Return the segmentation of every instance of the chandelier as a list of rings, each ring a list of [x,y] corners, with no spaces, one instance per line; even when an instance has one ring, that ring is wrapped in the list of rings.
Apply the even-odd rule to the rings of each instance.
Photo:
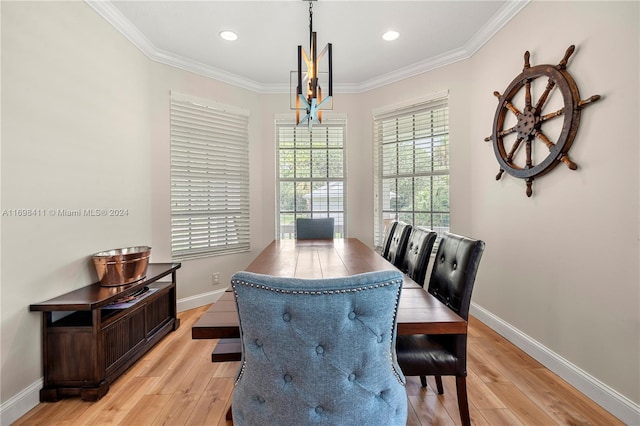
[[[313,30],[313,0],[309,0],[309,56],[299,44],[297,48],[297,71],[291,71],[291,88],[295,87],[295,104],[296,116],[296,125],[307,123],[310,127],[314,123],[322,123],[322,110],[331,110],[333,106],[332,89],[333,84],[332,73],[332,44],[328,43],[322,51],[318,53],[316,43],[317,34]],[[322,86],[325,82],[327,90],[326,97],[323,97]],[[302,118],[300,112],[304,112]],[[303,71],[303,61],[305,67]]]

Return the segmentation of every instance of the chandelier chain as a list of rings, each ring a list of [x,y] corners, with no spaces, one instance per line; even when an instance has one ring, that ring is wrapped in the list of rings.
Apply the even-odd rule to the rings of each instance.
[[[309,0],[309,47],[311,47],[311,42],[313,31],[313,0]]]
[[[310,47],[312,43],[313,23],[313,10],[312,12],[313,5],[313,1],[311,0],[309,2],[309,43]]]

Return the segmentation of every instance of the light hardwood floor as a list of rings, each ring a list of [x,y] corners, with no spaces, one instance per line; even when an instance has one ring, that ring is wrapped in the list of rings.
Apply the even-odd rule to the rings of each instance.
[[[224,418],[231,397],[234,377],[239,363],[211,363],[210,356],[215,340],[191,340],[191,326],[208,307],[202,307],[180,313],[181,324],[178,330],[170,334],[114,383],[107,395],[97,402],[84,402],[77,398],[66,399],[55,403],[41,403],[17,421],[14,425],[184,425],[231,425]],[[477,320],[471,317],[469,325],[468,370],[467,383],[472,424],[479,425],[623,425],[618,420],[540,364]],[[444,376],[445,395],[437,395],[431,386],[436,384],[430,379],[427,389],[421,389],[418,377],[409,377],[406,386],[410,402],[408,425],[447,425],[460,424],[454,381]]]

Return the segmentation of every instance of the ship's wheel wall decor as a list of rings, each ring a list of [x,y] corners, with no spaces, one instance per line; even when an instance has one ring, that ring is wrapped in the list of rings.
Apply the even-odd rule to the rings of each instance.
[[[508,86],[502,95],[497,91],[493,93],[498,99],[498,106],[494,117],[492,135],[483,140],[492,141],[495,155],[500,167],[496,180],[500,180],[505,171],[512,176],[526,180],[526,195],[531,198],[533,179],[549,172],[561,161],[570,169],[575,170],[579,167],[569,158],[568,153],[579,127],[581,109],[600,99],[600,95],[595,95],[585,100],[581,100],[577,85],[567,69],[567,63],[576,46],[571,45],[558,65],[530,65],[530,52],[524,52],[524,69]],[[544,88],[535,101],[532,86],[541,83]],[[556,96],[556,104],[552,105],[549,101],[552,96]],[[537,149],[545,150],[542,154],[534,155]],[[555,121],[556,134],[552,135],[554,125]],[[524,153],[520,152],[524,144]],[[560,92],[561,100],[556,94]],[[563,120],[560,127],[559,119]]]

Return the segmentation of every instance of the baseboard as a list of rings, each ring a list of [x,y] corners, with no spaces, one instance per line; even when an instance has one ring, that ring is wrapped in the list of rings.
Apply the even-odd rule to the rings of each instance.
[[[41,378],[16,395],[0,405],[0,425],[10,425],[16,421],[39,403],[39,392],[43,385],[43,379]],[[213,303],[226,291],[226,288],[220,288],[213,291],[177,300],[177,311],[180,312]]]
[[[27,387],[22,391],[0,405],[0,425],[10,425],[16,421],[39,403],[39,392],[43,385],[43,379],[41,378]]]
[[[495,315],[473,302],[469,312],[475,317],[539,362],[612,414],[628,425],[640,425],[640,405],[634,402],[572,363],[565,359]]]
[[[182,312],[186,310],[192,309],[213,303],[226,291],[226,288],[221,288],[213,291],[177,300],[177,311]]]

